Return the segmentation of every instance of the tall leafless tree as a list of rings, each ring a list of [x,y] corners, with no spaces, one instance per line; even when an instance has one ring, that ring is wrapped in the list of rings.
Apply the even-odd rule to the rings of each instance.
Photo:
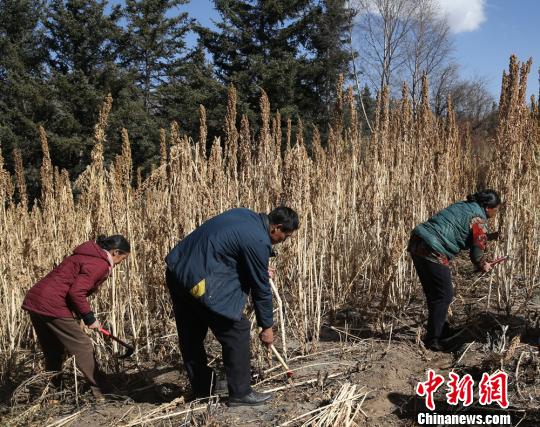
[[[395,72],[403,67],[406,60],[406,52],[405,47],[415,11],[415,0],[356,0],[356,5],[358,9],[357,28],[360,47],[360,56],[363,60],[365,73],[372,86],[380,90],[385,86],[390,86]]]
[[[433,111],[437,116],[441,116],[447,112],[447,103],[448,95],[452,93],[453,88],[460,79],[459,72],[459,67],[456,63],[452,62],[446,66],[433,73],[430,82],[431,98]]]
[[[449,25],[445,17],[439,12],[437,0],[356,0],[357,16],[357,35],[359,55],[365,74],[374,88],[381,90],[384,85],[400,90],[402,81],[408,81],[412,98],[415,103],[420,95],[420,85],[423,74],[430,75],[448,64],[452,49]]]
[[[436,73],[448,65],[453,48],[453,44],[450,35],[450,28],[446,18],[437,11],[437,3],[433,0],[416,0],[415,6],[404,48],[405,52],[405,73],[404,80],[408,81],[414,110],[419,101],[422,76],[426,74],[429,80],[433,79]]]
[[[452,99],[453,107],[457,115],[458,119],[469,122],[473,131],[482,126],[493,112],[495,100],[488,88],[486,80],[481,77],[475,77],[467,79],[461,78],[459,74],[459,66],[454,63],[450,63],[434,75],[431,86],[432,107],[436,115],[441,116],[446,114],[448,105],[448,96]]]

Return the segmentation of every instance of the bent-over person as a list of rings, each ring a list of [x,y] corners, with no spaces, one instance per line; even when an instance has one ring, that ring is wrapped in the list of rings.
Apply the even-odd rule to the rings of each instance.
[[[410,253],[427,301],[428,314],[427,327],[427,333],[424,339],[425,346],[434,351],[440,351],[445,350],[448,344],[445,340],[452,335],[447,318],[447,313],[453,298],[453,287],[449,262],[462,250],[468,249],[470,254],[470,260],[481,272],[489,272],[492,267],[492,262],[485,259],[484,253],[488,240],[497,238],[498,233],[487,234],[487,220],[495,215],[501,202],[499,194],[493,190],[482,190],[467,197],[467,200],[455,203],[441,211],[425,222],[415,227],[412,232],[408,247]]]
[[[22,307],[29,312],[30,318],[45,358],[46,371],[61,371],[65,352],[75,356],[77,365],[90,384],[91,390],[97,401],[103,400],[103,394],[108,391],[108,385],[99,369],[95,358],[92,341],[85,333],[80,324],[80,318],[89,329],[98,330],[101,326],[88,302],[87,297],[97,291],[100,286],[111,273],[113,268],[127,257],[130,251],[129,243],[122,235],[101,236],[95,241],[88,241],[75,248],[72,255],[68,256],[55,268],[27,291]],[[56,375],[53,379],[53,385],[59,387],[61,383],[61,375]]]
[[[250,323],[243,314],[247,296],[251,295],[258,325],[262,330],[259,336],[262,342],[268,346],[273,343],[273,309],[271,288],[269,282],[269,259],[273,254],[272,245],[285,241],[299,226],[298,214],[288,207],[278,207],[268,214],[254,212],[244,208],[231,209],[208,220],[177,244],[166,257],[166,281],[170,292],[178,331],[179,343],[185,368],[195,396],[206,397],[214,392],[216,380],[213,371],[207,364],[207,355],[203,344],[209,328],[222,346],[223,363],[225,367],[229,394],[229,405],[234,406],[263,404],[271,395],[253,391],[251,387],[250,346]]]

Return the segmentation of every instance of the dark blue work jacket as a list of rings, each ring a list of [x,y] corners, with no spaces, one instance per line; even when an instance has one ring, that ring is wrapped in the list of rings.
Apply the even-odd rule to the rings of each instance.
[[[230,319],[240,320],[244,309],[247,295],[251,293],[258,324],[262,328],[273,326],[273,304],[268,272],[269,258],[273,255],[269,231],[268,217],[245,208],[236,208],[225,212],[208,220],[179,242],[169,253],[165,259],[169,270],[174,273],[178,284],[212,311]]]

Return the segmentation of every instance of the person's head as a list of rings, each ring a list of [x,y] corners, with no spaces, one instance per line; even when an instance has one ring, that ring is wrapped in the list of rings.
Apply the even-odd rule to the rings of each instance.
[[[280,206],[271,211],[268,215],[269,223],[269,233],[272,244],[275,244],[283,242],[299,228],[299,221],[298,214],[293,209],[284,206]]]
[[[115,265],[119,264],[125,259],[126,259],[130,252],[130,244],[124,236],[120,235],[115,235],[107,236],[101,235],[96,239],[96,243],[103,249],[109,252]]]
[[[487,218],[492,218],[496,214],[501,203],[500,195],[494,190],[489,189],[485,189],[473,194],[467,196],[467,202],[475,202],[479,204],[486,212]]]

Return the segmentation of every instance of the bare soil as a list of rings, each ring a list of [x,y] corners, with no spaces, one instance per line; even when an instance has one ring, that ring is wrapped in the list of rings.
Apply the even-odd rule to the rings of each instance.
[[[309,355],[303,356],[294,351],[294,343],[290,343],[289,364],[295,375],[289,383],[280,367],[268,372],[268,365],[254,373],[254,389],[261,392],[284,386],[274,393],[271,403],[258,407],[228,408],[226,395],[216,396],[209,400],[187,402],[189,395],[186,378],[178,359],[158,366],[146,363],[138,365],[131,360],[123,361],[109,377],[117,390],[108,402],[96,406],[82,380],[75,386],[72,374],[66,373],[63,391],[54,393],[48,386],[48,379],[32,372],[23,357],[0,390],[0,425],[73,426],[184,425],[241,426],[271,426],[285,423],[332,402],[341,386],[347,382],[368,393],[365,400],[358,399],[353,402],[353,408],[361,404],[361,409],[353,420],[357,425],[376,426],[398,426],[417,425],[417,413],[426,411],[424,399],[415,395],[417,382],[426,380],[426,370],[431,368],[446,377],[451,370],[462,375],[469,372],[475,381],[475,391],[483,372],[493,373],[500,368],[509,374],[509,408],[505,411],[496,404],[486,407],[479,405],[477,395],[471,407],[449,407],[445,400],[446,387],[441,387],[436,394],[437,413],[511,414],[513,425],[540,426],[540,367],[537,343],[539,335],[539,306],[533,299],[525,300],[519,315],[502,313],[494,308],[486,309],[488,279],[482,283],[482,291],[468,288],[472,278],[457,276],[457,298],[452,306],[451,324],[462,331],[452,341],[452,351],[435,353],[425,349],[420,339],[425,318],[423,299],[419,296],[399,315],[389,317],[386,324],[376,327],[363,320],[363,315],[354,308],[331,314],[321,331],[321,340]],[[309,417],[302,417],[289,425],[302,425]],[[219,355],[218,347],[214,346],[212,352]]]

